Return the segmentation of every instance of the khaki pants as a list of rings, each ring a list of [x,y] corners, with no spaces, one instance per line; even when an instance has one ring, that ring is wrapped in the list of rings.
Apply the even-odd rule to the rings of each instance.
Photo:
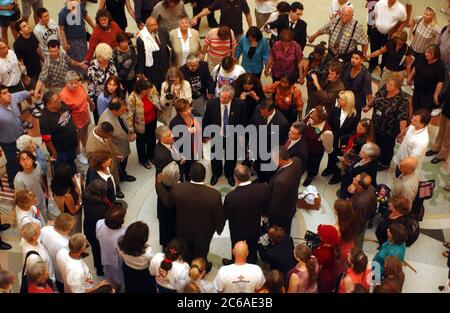
[[[446,118],[445,116],[441,114],[440,120],[439,129],[437,136],[432,147],[432,151],[437,152],[436,158],[440,159],[447,160],[449,154],[450,148],[450,119]]]
[[[268,19],[271,14],[272,13],[260,13],[255,10],[256,23],[256,27],[257,25],[258,29],[260,29],[264,26]]]

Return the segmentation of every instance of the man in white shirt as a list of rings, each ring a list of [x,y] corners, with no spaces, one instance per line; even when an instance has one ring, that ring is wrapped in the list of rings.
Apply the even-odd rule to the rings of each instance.
[[[56,265],[56,257],[58,252],[62,249],[68,247],[69,239],[69,234],[75,226],[76,221],[73,216],[67,213],[63,213],[57,217],[55,221],[54,226],[49,225],[42,228],[41,231],[41,241],[44,246],[47,250],[50,256],[52,263]],[[59,271],[55,265],[55,271],[56,285],[60,293],[64,293],[64,286],[62,278]]]
[[[218,272],[214,281],[215,286],[218,292],[223,293],[254,293],[263,286],[265,279],[264,275],[261,269],[258,265],[248,264],[246,260],[249,253],[247,244],[243,241],[238,241],[234,247],[233,254],[235,260],[234,264],[221,267]]]
[[[15,53],[11,50],[9,50],[7,41],[0,38],[0,84],[7,86],[10,92],[12,93],[20,91],[24,89],[21,83],[21,78],[22,72],[25,73],[26,71],[25,67],[21,66]]]
[[[95,291],[100,286],[105,284],[105,281],[100,282],[97,286],[94,287],[94,282],[88,267],[82,258],[84,252],[86,252],[87,240],[83,234],[78,233],[73,235],[69,240],[68,247],[70,249],[64,248],[57,253],[56,260],[57,266],[64,284],[64,289],[65,293],[87,293]]]
[[[22,265],[27,261],[24,268],[25,268],[24,273],[27,274],[28,269],[34,264],[38,262],[43,262],[47,266],[49,273],[49,277],[53,282],[55,279],[55,274],[53,265],[50,257],[46,248],[42,245],[40,241],[40,237],[41,233],[39,225],[33,222],[29,222],[23,226],[20,230],[20,234],[22,238],[21,244],[22,250]],[[26,260],[26,256],[31,250],[38,254],[30,254],[27,260]]]
[[[371,53],[383,47],[391,36],[404,24],[407,18],[405,7],[401,3],[396,0],[381,0],[374,6],[374,25],[369,31],[369,36],[371,44]],[[371,58],[369,64],[369,71],[373,71],[378,64],[378,58]]]
[[[422,166],[422,162],[425,156],[426,151],[429,141],[428,127],[427,126],[431,119],[431,115],[427,110],[423,109],[419,109],[413,113],[413,117],[404,137],[405,138],[399,138],[400,146],[394,158],[394,161],[397,165],[396,174],[397,178],[400,174],[400,171],[398,167],[400,163],[400,161],[407,157],[415,157],[417,160],[417,171],[420,172]]]
[[[54,39],[61,42],[61,39],[58,25],[56,23],[53,19],[50,19],[49,13],[46,8],[39,8],[36,13],[37,17],[38,17],[39,21],[36,25],[33,31],[39,42],[39,46],[43,54],[44,58],[49,56],[48,44],[50,40]]]
[[[267,21],[271,13],[276,11],[278,2],[278,0],[255,0],[255,8],[256,26],[260,29],[262,28]]]

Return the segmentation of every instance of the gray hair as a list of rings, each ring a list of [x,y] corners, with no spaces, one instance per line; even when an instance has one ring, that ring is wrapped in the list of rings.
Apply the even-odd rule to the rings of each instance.
[[[40,229],[38,224],[34,222],[28,222],[21,227],[20,232],[21,237],[26,241],[29,242],[38,234],[39,230]]]
[[[230,92],[233,98],[235,94],[235,90],[233,86],[231,85],[225,85],[221,87],[220,92],[220,93],[225,92]]]
[[[171,129],[167,126],[163,125],[157,128],[155,132],[156,138],[159,142],[160,141],[162,137],[163,138],[165,133],[169,130]]]
[[[377,144],[369,142],[368,142],[362,146],[361,151],[365,153],[369,158],[373,160],[379,157],[381,152],[379,147]]]
[[[80,76],[74,71],[68,71],[65,76],[65,82],[66,84],[71,81],[76,81],[74,80],[78,81],[80,80]]]
[[[193,53],[192,53],[188,55],[187,58],[186,63],[190,62],[194,62],[198,63],[200,60],[199,56],[197,54]]]
[[[177,184],[180,178],[180,176],[179,167],[177,163],[173,161],[163,168],[162,173],[162,180],[164,185],[171,187]]]
[[[16,140],[16,144],[17,148],[19,151],[28,150],[31,143],[32,141],[34,144],[34,141],[32,137],[28,135],[22,135]]]
[[[101,43],[99,44],[98,44],[95,50],[95,55],[96,59],[102,58],[100,59],[110,60],[113,54],[112,48],[107,44],[105,43]]]

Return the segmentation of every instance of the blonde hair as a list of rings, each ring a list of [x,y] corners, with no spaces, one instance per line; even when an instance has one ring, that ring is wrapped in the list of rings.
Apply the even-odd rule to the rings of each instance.
[[[39,225],[34,222],[29,222],[25,224],[24,224],[20,230],[20,234],[22,238],[28,242],[32,240],[38,234],[40,227],[39,229]]]
[[[191,268],[189,272],[189,275],[192,281],[196,281],[200,279],[203,273],[205,272],[206,268],[206,261],[204,258],[200,257],[194,259],[191,264]]]
[[[95,50],[95,55],[98,60],[100,58],[106,60],[110,60],[113,54],[112,48],[107,44],[105,43],[101,43],[99,44],[98,44]]]
[[[435,9],[429,6],[427,6],[425,10],[426,11],[431,12],[433,16],[432,20],[430,24],[433,26],[437,26],[437,18]]]
[[[338,97],[342,99],[346,104],[346,110],[345,108],[346,113],[350,116],[352,116],[356,115],[355,102],[355,97],[353,92],[349,90],[344,90],[339,92]]]
[[[71,253],[77,253],[79,252],[86,246],[87,242],[86,236],[81,233],[76,233],[70,237],[68,246]]]
[[[36,264],[31,265],[29,269],[27,269],[27,276],[29,283],[35,284],[39,284],[44,282],[46,278],[47,267],[46,267],[45,263],[41,262],[34,263]]]

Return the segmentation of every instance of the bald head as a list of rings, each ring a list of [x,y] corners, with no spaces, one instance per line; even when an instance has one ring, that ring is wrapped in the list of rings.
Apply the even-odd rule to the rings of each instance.
[[[240,241],[236,243],[233,250],[233,254],[235,258],[235,263],[237,264],[242,263],[240,264],[246,263],[246,259],[248,255],[248,246],[246,242],[244,241]]]
[[[245,165],[237,165],[234,171],[234,175],[239,184],[240,183],[249,181],[251,177],[251,172],[249,168]]]
[[[350,22],[353,18],[354,13],[354,9],[350,6],[344,6],[343,10],[342,8],[341,19],[342,23],[344,23],[345,24]]]
[[[156,33],[158,30],[158,23],[155,17],[151,16],[147,18],[146,22],[146,26],[149,32],[152,33]]]
[[[412,173],[416,170],[417,166],[417,159],[414,157],[407,157],[400,161],[400,163],[399,168],[402,173],[406,175],[408,175]]]

